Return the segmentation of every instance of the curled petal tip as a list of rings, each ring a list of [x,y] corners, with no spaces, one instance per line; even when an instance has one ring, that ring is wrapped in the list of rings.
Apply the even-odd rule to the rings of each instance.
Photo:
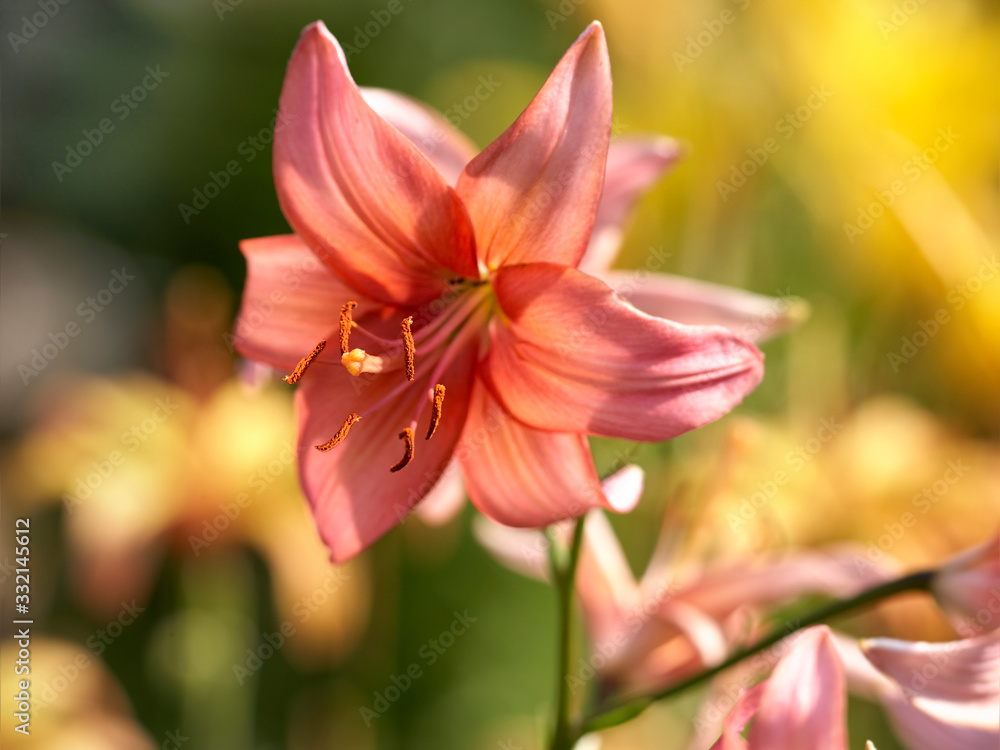
[[[610,509],[620,513],[627,513],[633,510],[638,503],[642,493],[644,484],[644,472],[642,468],[636,465],[627,465],[604,480],[602,484]]]

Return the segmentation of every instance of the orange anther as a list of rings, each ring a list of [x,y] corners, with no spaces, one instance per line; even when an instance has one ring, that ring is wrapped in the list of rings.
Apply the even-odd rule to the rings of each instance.
[[[330,440],[323,444],[314,447],[321,452],[326,452],[330,450],[345,439],[352,426],[362,418],[356,413],[352,413],[347,418],[337,433]]]

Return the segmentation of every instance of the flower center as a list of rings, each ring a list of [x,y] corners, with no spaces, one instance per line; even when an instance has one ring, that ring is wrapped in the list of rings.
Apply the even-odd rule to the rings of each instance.
[[[441,422],[446,388],[440,381],[444,373],[472,336],[480,334],[489,315],[489,284],[477,284],[460,293],[454,302],[445,306],[443,311],[413,334],[413,315],[400,321],[400,339],[386,339],[367,330],[353,320],[352,312],[358,305],[352,300],[342,306],[339,324],[339,341],[341,352],[341,363],[351,375],[357,377],[364,373],[389,376],[396,371],[403,371],[405,378],[377,401],[359,413],[351,412],[331,439],[314,448],[326,453],[342,442],[358,421],[395,400],[415,379],[418,347],[422,357],[436,362],[429,381],[435,385],[427,390],[427,398],[420,401],[411,420],[397,436],[403,441],[403,457],[390,468],[391,472],[399,471],[411,462],[415,454],[415,428],[425,408],[429,406],[431,412],[425,439],[431,439]],[[283,379],[290,384],[298,383],[326,347],[327,342],[323,340]],[[370,339],[379,347],[381,354],[371,354],[362,348],[351,348],[349,341],[353,330]],[[431,303],[431,311],[440,303]]]

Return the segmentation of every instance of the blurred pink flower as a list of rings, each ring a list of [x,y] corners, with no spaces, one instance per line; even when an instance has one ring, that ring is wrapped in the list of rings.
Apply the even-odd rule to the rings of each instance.
[[[932,591],[940,606],[950,617],[961,635],[968,637],[985,629],[997,629],[1000,625],[1000,532],[990,540],[957,555],[941,565],[932,582]]]
[[[795,635],[788,651],[777,664],[770,678],[744,691],[725,722],[722,735],[711,750],[847,750],[845,723],[846,714],[844,670],[829,628],[818,625]],[[747,739],[742,738],[742,732],[751,719],[755,719]]]
[[[845,666],[849,686],[852,692],[882,704],[895,731],[911,750],[995,750],[1000,740],[1000,630],[994,630],[979,637],[944,643],[911,642],[885,638],[867,639],[858,644],[852,640],[838,637],[837,646]]]
[[[762,356],[749,339],[717,326],[689,326],[640,312],[604,282],[577,269],[596,230],[595,254],[606,254],[629,203],[675,157],[668,142],[635,142],[615,154],[627,167],[608,174],[608,190],[602,203],[611,127],[611,77],[603,30],[593,23],[567,52],[534,100],[509,129],[478,155],[453,133],[429,141],[421,135],[440,118],[410,100],[384,92],[368,92],[373,109],[348,73],[343,51],[321,22],[307,27],[290,63],[279,107],[283,126],[275,134],[274,174],[280,205],[296,234],[244,241],[249,274],[235,340],[242,354],[304,377],[296,395],[300,446],[313,446],[300,461],[301,482],[334,560],[345,560],[375,541],[439,483],[454,455],[473,503],[488,516],[512,525],[539,527],[599,506],[619,509],[601,491],[586,438],[590,434],[648,441],[665,440],[716,419],[732,409],[762,377]],[[318,346],[332,336],[340,338],[340,352]],[[351,429],[365,433],[333,451]],[[421,420],[429,442],[415,442]]]
[[[666,555],[668,533],[642,578],[636,581],[607,517],[598,511],[588,515],[576,581],[592,655],[567,676],[574,692],[596,673],[600,677],[602,691],[634,695],[653,693],[721,661],[755,635],[755,616],[764,609],[788,603],[810,592],[845,598],[889,578],[888,572],[870,565],[859,570],[852,550],[807,551],[714,563],[682,572]],[[504,564],[527,575],[546,579],[547,542],[540,532],[511,529],[484,521],[475,526],[480,541]],[[634,507],[642,490],[642,471],[631,465],[604,481],[604,491],[615,506]]]
[[[844,693],[846,688],[883,705],[897,734],[911,750],[994,750],[1000,741],[1000,630],[983,636],[950,643],[918,643],[882,638],[855,642],[819,626],[791,637],[791,648],[779,662],[771,678],[743,692],[725,722],[722,736],[712,750],[779,750],[783,748],[829,750],[846,749],[844,730]],[[746,742],[739,734],[754,715],[755,721]]]

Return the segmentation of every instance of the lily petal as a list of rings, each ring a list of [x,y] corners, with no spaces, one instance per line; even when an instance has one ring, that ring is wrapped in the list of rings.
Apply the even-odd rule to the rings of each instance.
[[[717,742],[709,750],[747,750],[747,741],[742,737],[742,733],[759,709],[760,704],[766,685],[762,683],[748,689],[741,694],[732,710],[725,720],[722,734]]]
[[[586,250],[601,196],[610,133],[612,104],[610,66],[603,29],[593,22],[562,58],[538,94],[511,127],[468,164],[455,187],[469,211],[475,230],[481,258],[489,268],[530,261],[546,261],[575,266]]]
[[[1000,697],[1000,631],[996,630],[980,637],[945,643],[910,642],[886,638],[868,639],[860,642],[862,653],[878,670],[901,686],[905,686],[909,695],[923,699],[971,702],[991,699],[995,707]],[[1000,712],[994,710],[995,717],[1000,723]]]
[[[642,468],[636,465],[626,465],[602,481],[602,487],[612,506],[619,512],[629,512],[638,504],[644,489],[645,474]]]
[[[333,562],[342,562],[357,554],[394,526],[440,482],[465,423],[468,399],[478,353],[475,345],[469,345],[458,351],[440,381],[446,386],[448,397],[439,426],[432,440],[421,439],[430,412],[426,407],[417,431],[418,438],[411,463],[395,474],[388,470],[403,456],[404,446],[398,435],[435,385],[429,381],[436,362],[423,360],[415,381],[408,384],[392,402],[368,415],[363,412],[399,385],[402,374],[352,377],[340,364],[315,363],[295,392],[299,429],[299,470],[301,485],[313,509],[319,530],[330,550]],[[363,415],[343,442],[326,453],[313,448],[329,440],[352,411]]]
[[[664,136],[633,136],[612,141],[609,146],[604,187],[589,245],[585,254],[578,264],[579,269],[594,274],[610,268],[618,254],[624,234],[623,225],[638,198],[658,181],[679,161],[682,151],[680,144],[674,139]]]
[[[766,684],[755,723],[750,731],[749,750],[847,750],[845,733],[846,689],[844,670],[828,627],[818,626],[804,631],[795,638],[789,651],[780,661]]]
[[[891,576],[890,571],[868,564],[860,571],[857,566],[858,555],[846,549],[830,551],[802,551],[782,556],[771,556],[753,561],[733,562],[710,569],[677,591],[672,598],[691,604],[721,622],[743,606],[757,607],[784,603],[808,593],[818,593],[839,598],[851,596],[869,587],[888,580]]]
[[[442,526],[447,524],[459,514],[464,506],[465,492],[457,462],[453,459],[445,469],[441,478],[434,487],[415,508],[414,512],[426,524],[432,526]]]
[[[518,419],[536,428],[653,441],[669,439],[719,418],[733,408],[761,380],[764,356],[751,344],[720,327],[688,327],[644,314],[620,298],[604,283],[575,269],[544,263],[502,268],[493,275],[493,287],[505,318],[494,327],[493,347],[483,367],[484,375],[507,409]]]
[[[613,529],[604,513],[596,511],[587,516],[576,581],[577,590],[583,610],[589,638],[595,644],[614,644],[627,626],[628,617],[633,614],[640,602],[638,586]],[[637,467],[630,467],[629,474],[642,471]]]
[[[1000,655],[997,651],[1000,631],[995,630],[982,637],[943,644],[912,643],[882,638],[866,640],[862,644],[864,651],[854,639],[838,637],[837,648],[845,665],[851,691],[882,704],[896,733],[911,750],[938,750],[956,748],[975,750],[994,750],[1000,740]]]
[[[664,588],[660,597],[643,591],[644,598],[630,624],[635,628],[637,620],[640,626],[633,634],[626,653],[619,661],[616,678],[624,694],[631,695],[648,694],[722,661],[729,652],[729,643],[719,623],[708,615],[680,600],[672,601],[665,607],[662,600],[670,596],[670,588]]]
[[[247,274],[241,308],[234,327],[233,344],[244,357],[269,364],[283,371],[290,371],[321,340],[335,334],[338,327],[340,306],[358,295],[335,275],[297,235],[284,235],[245,240],[239,244],[247,263]],[[359,316],[369,310],[358,310]]]
[[[643,577],[644,612],[648,611],[646,602],[655,607],[654,616],[644,618],[632,637],[626,672],[619,680],[631,693],[655,691],[693,672],[720,662],[732,649],[734,641],[742,638],[746,629],[736,621],[738,617],[791,601],[808,593],[821,593],[838,597],[848,596],[890,578],[889,571],[867,565],[859,571],[856,564],[858,559],[855,550],[838,549],[832,551],[802,552],[750,561],[736,561],[715,566],[684,582],[651,578],[648,571]],[[650,583],[659,580],[658,588],[654,590]]]
[[[954,703],[942,704],[943,710],[932,711],[914,704],[900,697],[884,699],[883,703],[891,724],[904,745],[911,750],[996,750],[1000,743],[997,700],[984,704],[970,704],[966,706]]]
[[[361,87],[360,91],[366,103],[378,114],[398,130],[431,161],[449,184],[454,186],[463,169],[478,154],[478,148],[462,133],[453,127],[443,115],[424,103],[399,93],[382,88]]]
[[[413,306],[430,300],[445,291],[449,277],[478,277],[472,229],[460,200],[438,172],[408,140],[367,105],[348,71],[343,49],[320,21],[306,28],[292,56],[283,87],[274,146],[274,178],[282,211],[295,230],[336,273],[365,296],[396,306]]]
[[[585,435],[544,431],[526,426],[506,412],[487,389],[478,381],[472,393],[466,430],[456,451],[471,502],[485,515],[505,525],[521,527],[540,527],[568,518],[581,516],[592,507],[612,507],[601,488],[587,440]]]
[[[538,529],[518,528],[503,525],[478,514],[473,521],[473,533],[479,543],[502,565],[524,576],[545,582],[550,579],[549,559],[548,555],[549,543],[544,533]]]
[[[802,299],[791,297],[774,298],[707,282],[664,274],[651,274],[641,269],[629,271],[606,271],[596,274],[621,296],[643,312],[687,325],[721,325],[743,338],[756,343],[765,341],[799,324],[809,316],[809,304]]]
[[[635,589],[635,583],[614,534],[603,515],[598,512],[588,516],[585,541],[582,549],[577,577],[577,588],[585,609],[591,609],[601,616],[607,611],[606,604],[611,599],[618,600],[626,596],[629,588]],[[483,546],[504,565],[524,575],[548,581],[548,538],[538,529],[517,528],[503,525],[480,516],[474,522],[473,532]],[[626,512],[635,506],[642,492],[643,472],[638,466],[629,465],[602,481],[602,488],[611,505],[621,512]],[[572,526],[567,522],[555,526],[553,531],[568,542],[572,535]],[[595,518],[603,518],[604,524],[595,524]]]
[[[1000,600],[1000,532],[989,540],[957,555],[944,563],[932,580],[931,589],[940,606],[958,627],[976,618],[983,611],[995,612],[992,602]],[[1000,618],[993,617],[986,624],[993,628],[1000,627]]]

